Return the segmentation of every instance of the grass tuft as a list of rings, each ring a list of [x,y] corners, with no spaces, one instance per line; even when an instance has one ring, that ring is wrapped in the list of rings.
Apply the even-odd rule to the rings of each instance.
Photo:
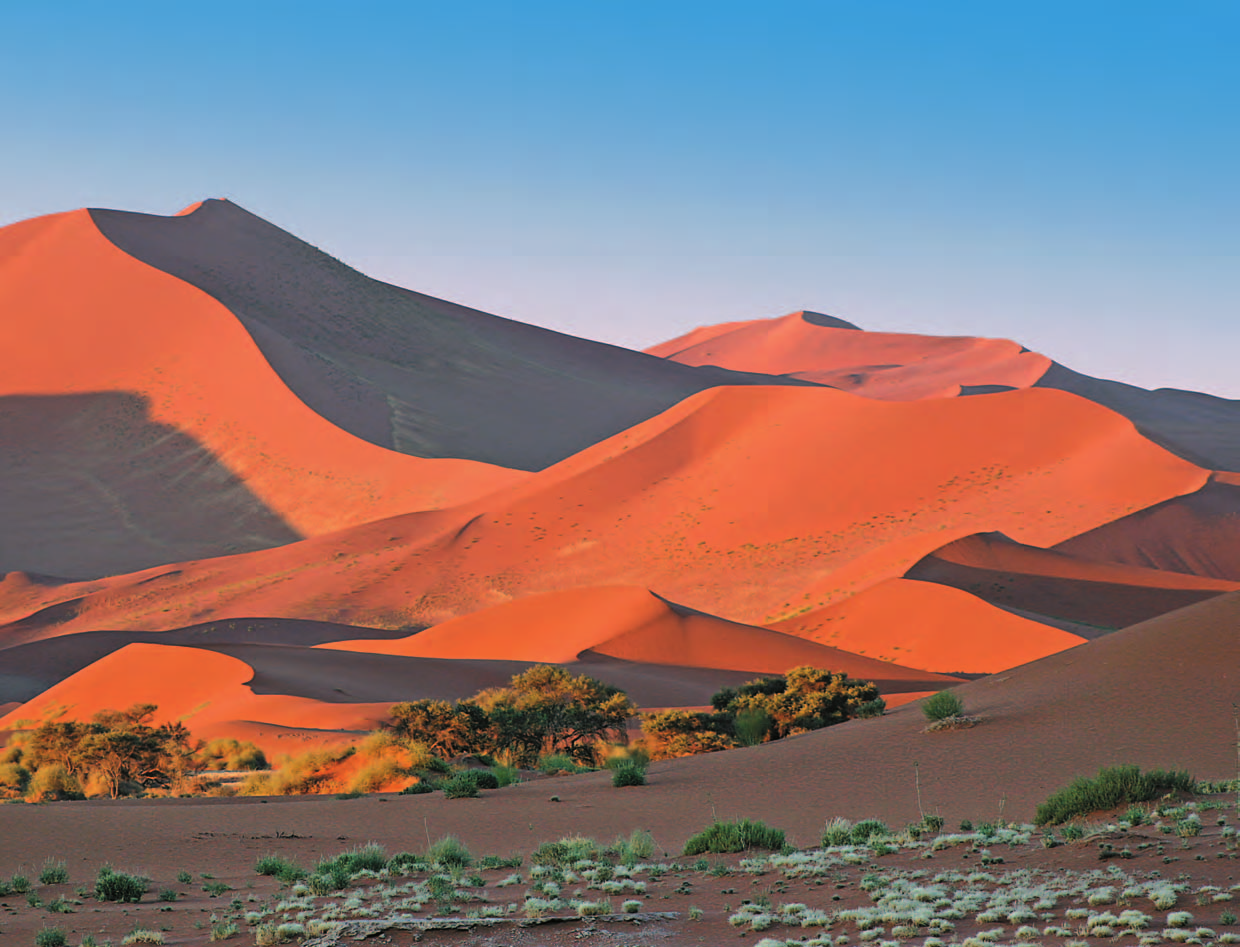
[[[729,853],[759,849],[779,851],[786,846],[785,831],[770,827],[759,821],[746,819],[739,820],[727,822],[716,821],[706,829],[690,838],[686,844],[684,855],[694,855],[708,852],[717,853]]]
[[[1179,791],[1192,792],[1197,783],[1188,772],[1155,770],[1143,773],[1134,764],[1102,768],[1095,777],[1080,777],[1067,787],[1055,793],[1037,807],[1035,821],[1037,825],[1060,824],[1074,817],[1114,808],[1123,805],[1149,801],[1169,792]]]

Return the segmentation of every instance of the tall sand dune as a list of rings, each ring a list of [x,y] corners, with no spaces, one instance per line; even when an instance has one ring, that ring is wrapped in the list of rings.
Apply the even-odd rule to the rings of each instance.
[[[825,667],[879,683],[884,692],[924,690],[947,685],[947,678],[852,654],[795,637],[678,608],[646,590],[635,587],[587,587],[532,596],[463,616],[403,639],[335,641],[318,648],[455,659],[489,658],[535,662],[570,663],[592,656],[607,656],[631,662],[669,666],[715,668],[777,675],[802,664]]]
[[[523,473],[466,460],[422,460],[374,446],[324,420],[288,389],[234,315],[207,294],[120,251],[98,231],[89,213],[81,211],[40,218],[0,230],[0,346],[10,357],[0,381],[0,432],[6,443],[0,466],[0,573],[15,570],[76,578],[128,572],[150,565],[262,548],[400,513],[454,504],[516,481]]]
[[[977,398],[884,403],[822,388],[729,387],[704,392],[503,492],[450,511],[400,517],[274,549],[84,584],[45,587],[22,584],[0,599],[0,633],[35,636],[96,628],[159,629],[247,615],[276,615],[388,628],[432,625],[516,598],[583,586],[640,585],[684,606],[747,624],[765,625],[828,606],[903,572],[945,543],[979,532],[1000,531],[1028,544],[1048,546],[1202,485],[1209,474],[1148,442],[1120,416],[1067,393],[1033,389]]]
[[[129,255],[202,290],[232,312],[285,383],[312,409],[336,425],[374,444],[421,457],[466,458],[506,467],[537,470],[654,415],[692,393],[717,384],[779,383],[779,379],[755,379],[716,367],[690,368],[624,349],[522,324],[370,279],[301,240],[226,200],[205,200],[180,215],[165,217],[110,210],[91,210],[91,218],[106,237]]]
[[[645,350],[650,354],[693,366],[715,365],[737,370],[780,375],[811,381],[869,397],[891,400],[910,400],[1031,386],[1046,372],[1051,360],[1007,340],[858,331],[852,324],[816,312],[798,312],[775,319],[763,319],[705,327]]]

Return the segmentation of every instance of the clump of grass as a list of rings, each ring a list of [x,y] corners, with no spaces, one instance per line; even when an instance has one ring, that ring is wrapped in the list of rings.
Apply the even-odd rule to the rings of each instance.
[[[646,774],[648,763],[636,757],[618,758],[608,762],[608,767],[611,771],[613,787],[641,786],[646,784]]]
[[[260,875],[275,877],[286,883],[292,883],[302,879],[307,875],[305,870],[287,858],[273,853],[270,853],[259,858],[255,865],[255,872]]]
[[[557,841],[543,843],[531,854],[531,862],[536,865],[549,865],[565,867],[571,866],[578,861],[597,859],[601,851],[599,844],[591,838],[580,836],[566,836]]]
[[[148,890],[148,881],[144,877],[116,871],[105,865],[98,873],[95,885],[95,896],[98,900],[125,903],[137,903]]]
[[[1074,817],[1129,804],[1148,801],[1166,793],[1176,791],[1191,792],[1197,783],[1188,772],[1155,770],[1143,773],[1134,764],[1102,768],[1095,777],[1080,777],[1067,787],[1055,793],[1037,807],[1035,821],[1037,825],[1060,824]]]
[[[161,931],[145,928],[135,928],[131,933],[125,936],[121,942],[122,945],[142,944],[147,945],[159,945],[165,942],[164,936]]]
[[[852,843],[856,845],[866,845],[874,838],[886,836],[890,834],[888,826],[878,819],[864,819],[852,826],[850,833]]]
[[[39,883],[45,885],[66,884],[69,879],[66,864],[63,860],[57,860],[49,858],[44,863],[39,876]]]
[[[365,870],[380,872],[387,866],[386,850],[375,842],[367,844],[328,859],[321,859],[317,864],[313,874],[309,880],[309,886],[315,894],[321,896],[345,887],[354,875]]]
[[[779,851],[786,847],[785,831],[770,827],[760,821],[745,819],[727,822],[717,821],[701,832],[691,837],[685,845],[684,855],[694,855],[708,852],[717,853],[728,853],[760,849]]]
[[[952,690],[943,690],[927,698],[922,705],[922,711],[927,720],[933,723],[964,715],[964,703]]]
[[[655,850],[655,840],[649,831],[642,829],[634,829],[627,838],[620,836],[612,843],[609,850],[624,864],[630,867],[640,861],[651,857]]]
[[[582,764],[565,754],[548,754],[539,758],[537,766],[539,771],[547,774],[568,773],[572,774],[592,772],[592,768]]]
[[[496,777],[497,783],[496,789],[516,784],[521,782],[520,771],[517,767],[500,764],[496,764],[491,767],[491,773]]]
[[[167,888],[159,891],[158,896],[158,900],[162,902],[174,902],[178,900],[179,894],[175,889]]]
[[[223,941],[235,936],[239,933],[238,925],[230,921],[219,921],[212,925],[209,941],[214,942]]]
[[[67,941],[65,932],[59,928],[49,928],[45,927],[36,933],[34,942],[36,947],[66,947]]]
[[[479,785],[476,779],[469,773],[459,773],[444,781],[441,785],[445,797],[449,799],[472,798],[479,796]]]
[[[463,868],[473,864],[473,855],[460,839],[452,835],[448,835],[438,840],[429,847],[426,854],[426,861],[440,867],[451,868],[456,867]]]

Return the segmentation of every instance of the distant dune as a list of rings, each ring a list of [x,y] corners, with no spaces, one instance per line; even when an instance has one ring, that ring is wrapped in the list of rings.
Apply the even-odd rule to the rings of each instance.
[[[789,376],[884,400],[910,400],[932,397],[950,397],[979,390],[1001,390],[1030,387],[1049,369],[1050,360],[1007,340],[933,336],[857,331],[854,325],[819,313],[798,312],[779,318],[726,324],[704,328],[645,350],[650,354],[693,366],[714,365],[737,370]]]

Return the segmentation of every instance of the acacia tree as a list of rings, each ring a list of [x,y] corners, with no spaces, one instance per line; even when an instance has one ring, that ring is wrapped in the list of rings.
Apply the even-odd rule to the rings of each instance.
[[[582,760],[594,760],[594,743],[601,740],[623,741],[627,720],[636,714],[636,708],[621,690],[584,675],[573,676],[564,668],[551,665],[537,665],[513,677],[509,686],[484,690],[467,702],[481,709],[490,721],[489,737],[493,750],[508,749],[523,764],[530,765],[543,753],[560,752]]]
[[[422,699],[393,705],[390,712],[393,718],[392,729],[402,736],[424,743],[431,752],[444,756],[481,751],[493,742],[490,738],[491,723],[483,709],[467,702],[454,704],[441,700]]]
[[[772,740],[841,723],[856,716],[872,716],[882,712],[884,704],[874,683],[851,679],[847,674],[809,666],[800,666],[790,670],[785,676],[763,678],[735,689],[726,689],[712,697],[712,706],[737,716],[746,712],[763,713],[769,718],[768,733]]]

